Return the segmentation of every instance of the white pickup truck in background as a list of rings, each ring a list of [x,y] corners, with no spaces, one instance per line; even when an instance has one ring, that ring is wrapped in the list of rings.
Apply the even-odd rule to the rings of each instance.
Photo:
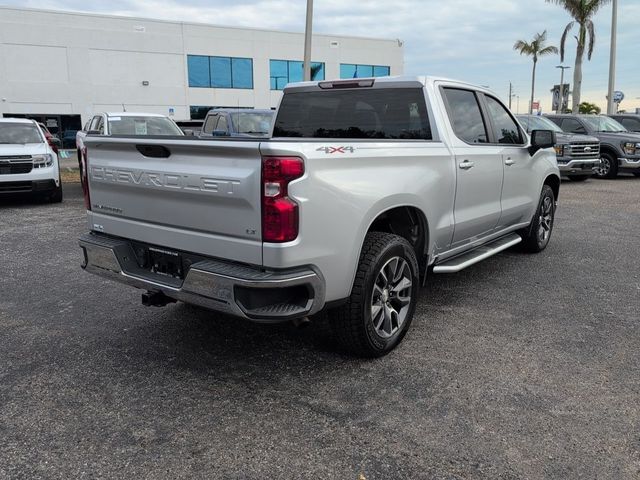
[[[146,290],[142,301],[153,306],[180,300],[256,321],[274,322],[308,317],[326,308],[338,341],[348,350],[361,356],[383,356],[399,343],[409,328],[416,306],[421,275],[457,272],[518,243],[528,252],[540,252],[549,244],[561,179],[554,150],[555,134],[546,130],[533,130],[530,138],[492,91],[462,82],[428,77],[390,77],[292,84],[286,88],[276,115],[271,139],[226,138],[86,136],[87,158],[85,201],[90,232],[80,238],[87,271]]]

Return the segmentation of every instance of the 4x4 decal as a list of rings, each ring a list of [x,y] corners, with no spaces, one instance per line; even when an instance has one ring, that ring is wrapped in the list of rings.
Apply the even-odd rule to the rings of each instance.
[[[315,150],[318,151],[322,151],[327,154],[340,153],[354,153],[354,147],[348,146],[339,146],[337,147],[330,146],[326,147],[320,147]]]

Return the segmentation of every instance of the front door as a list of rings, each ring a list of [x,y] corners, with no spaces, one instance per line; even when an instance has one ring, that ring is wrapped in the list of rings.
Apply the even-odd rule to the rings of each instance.
[[[478,94],[471,90],[447,87],[443,89],[448,113],[456,138],[451,139],[455,157],[456,177],[456,193],[454,211],[454,220],[455,224],[451,248],[455,248],[474,241],[493,232],[501,216],[501,206],[500,201],[503,178],[503,164],[499,145],[490,145],[487,126],[479,105]]]
[[[495,98],[484,94],[484,103],[493,133],[492,142],[498,146],[504,167],[504,178],[501,199],[502,213],[496,229],[505,228],[516,224],[530,222],[531,205],[536,204],[539,195],[537,191],[538,185],[531,181],[534,177],[533,166],[534,160],[528,152],[526,138],[521,128],[505,106]]]

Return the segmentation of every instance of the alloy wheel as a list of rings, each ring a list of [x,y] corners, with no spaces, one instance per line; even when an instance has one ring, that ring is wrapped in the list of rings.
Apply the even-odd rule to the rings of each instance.
[[[610,162],[608,158],[604,157],[600,157],[600,162],[598,166],[595,170],[596,171],[596,175],[600,177],[604,177],[608,175],[611,168]]]
[[[551,232],[553,221],[553,203],[551,197],[545,196],[542,202],[540,207],[538,227],[538,240],[540,244],[545,244],[549,239]]]
[[[389,338],[401,329],[405,321],[411,304],[412,278],[411,270],[407,261],[399,256],[395,256],[387,261],[380,270],[375,280],[371,297],[371,318],[376,334],[382,338]]]

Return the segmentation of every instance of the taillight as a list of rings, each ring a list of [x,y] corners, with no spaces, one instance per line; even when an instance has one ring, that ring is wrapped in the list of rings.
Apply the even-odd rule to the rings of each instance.
[[[264,242],[286,242],[294,240],[298,235],[299,216],[297,203],[288,197],[288,186],[291,181],[301,177],[304,173],[304,161],[298,157],[264,156],[262,160],[262,238]]]
[[[88,152],[86,146],[82,146],[84,147],[80,150],[81,157],[79,161],[81,182],[83,191],[84,202],[86,210],[91,210],[91,206],[89,190],[88,175]]]
[[[58,154],[59,153],[58,148],[53,141],[52,137],[47,137],[47,141],[49,145],[56,154]]]

